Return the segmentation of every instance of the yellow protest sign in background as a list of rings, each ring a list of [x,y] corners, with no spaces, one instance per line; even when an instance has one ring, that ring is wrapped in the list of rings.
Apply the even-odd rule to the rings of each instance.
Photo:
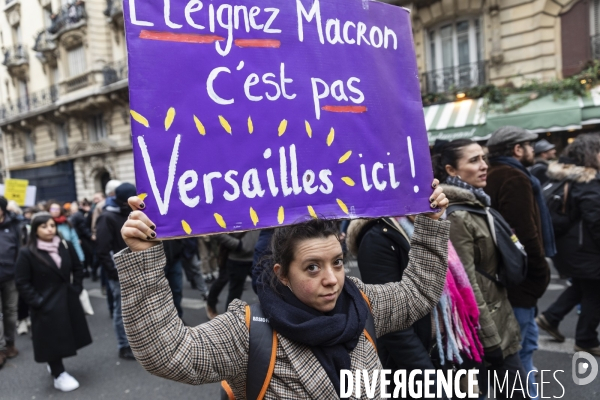
[[[5,190],[4,197],[8,200],[14,200],[20,207],[25,206],[26,193],[29,180],[15,179],[5,179]]]

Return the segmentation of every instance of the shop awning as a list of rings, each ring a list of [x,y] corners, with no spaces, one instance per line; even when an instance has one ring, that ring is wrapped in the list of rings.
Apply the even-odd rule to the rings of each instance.
[[[488,111],[487,115],[486,130],[490,133],[503,126],[510,125],[521,127],[535,133],[581,129],[582,113],[582,105],[580,97],[573,97],[566,99],[561,99],[555,100],[552,95],[542,97],[532,100],[516,110],[508,113],[502,112],[500,105],[492,105]],[[524,95],[512,95],[507,99],[507,103],[515,102],[519,100],[518,96]]]
[[[584,97],[573,96],[566,99],[556,99],[551,95],[538,98],[529,101],[517,110],[506,113],[502,111],[505,105],[495,104],[490,105],[486,113],[483,99],[466,100],[424,107],[425,120],[430,144],[434,143],[436,139],[452,140],[460,138],[471,138],[475,140],[485,140],[498,128],[508,125],[518,126],[535,133],[559,131],[569,131],[579,129],[586,125],[600,124],[600,86],[592,88],[589,95]],[[516,94],[508,97],[506,104],[514,104],[519,102],[520,96],[527,96],[531,94]]]
[[[582,125],[599,124],[600,122],[600,86],[590,89],[590,95],[585,97],[581,98],[582,113],[581,122]]]
[[[486,116],[482,109],[483,103],[483,99],[466,99],[466,100],[424,107],[425,122],[428,133],[428,138],[431,145],[436,139],[451,140],[462,138],[478,138],[485,139],[486,131],[483,127],[486,120]]]

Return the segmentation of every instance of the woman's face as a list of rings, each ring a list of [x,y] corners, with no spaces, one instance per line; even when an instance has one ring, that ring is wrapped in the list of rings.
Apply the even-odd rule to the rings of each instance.
[[[55,220],[49,219],[48,221],[38,226],[37,231],[37,235],[40,240],[48,242],[52,240],[56,234],[56,225],[54,221]]]
[[[49,212],[53,218],[56,218],[60,216],[61,214],[61,208],[59,204],[54,203],[50,205]]]
[[[451,176],[458,176],[465,182],[476,188],[482,188],[486,186],[487,182],[487,174],[488,166],[485,160],[485,154],[482,148],[479,144],[474,143],[460,149],[461,156],[457,161],[457,167],[455,168],[450,165],[446,165],[446,171]]]
[[[280,279],[283,284],[290,287],[295,296],[305,304],[321,312],[327,312],[333,309],[344,285],[345,276],[342,247],[336,237],[332,235],[326,238],[309,239],[299,242],[295,250],[295,256],[289,268],[288,276]],[[273,269],[278,276],[282,266],[277,263]]]

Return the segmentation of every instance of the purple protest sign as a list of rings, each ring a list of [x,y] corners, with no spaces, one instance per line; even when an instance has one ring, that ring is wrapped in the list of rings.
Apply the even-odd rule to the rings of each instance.
[[[146,212],[156,225],[159,238],[262,228],[292,223],[308,215],[331,218],[370,217],[411,214],[428,211],[432,174],[408,10],[369,0],[238,0],[146,2],[131,0],[124,2],[129,63],[129,86],[137,192],[145,194]]]

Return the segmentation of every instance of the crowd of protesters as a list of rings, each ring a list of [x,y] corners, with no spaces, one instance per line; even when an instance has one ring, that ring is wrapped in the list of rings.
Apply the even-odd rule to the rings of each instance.
[[[226,381],[232,394],[242,397],[247,383],[248,341],[245,303],[240,301],[249,276],[270,326],[280,334],[276,361],[266,392],[279,397],[302,393],[309,397],[339,394],[341,368],[405,370],[447,369],[477,369],[481,399],[486,397],[488,369],[507,375],[511,382],[520,377],[527,389],[508,394],[509,387],[496,393],[496,398],[538,399],[533,355],[538,346],[538,327],[559,341],[566,340],[558,328],[562,319],[575,307],[580,307],[574,349],[600,356],[597,327],[600,323],[600,172],[600,134],[580,134],[557,158],[555,146],[522,128],[506,126],[493,133],[486,144],[469,140],[437,141],[431,150],[435,181],[430,207],[443,209],[427,218],[411,216],[353,220],[340,223],[311,218],[290,227],[156,242],[155,226],[143,213],[145,206],[131,183],[108,182],[105,192],[69,205],[49,200],[39,208],[21,210],[0,197],[0,289],[3,320],[0,326],[0,366],[18,354],[14,334],[32,331],[35,362],[47,363],[56,388],[67,392],[80,385],[65,370],[61,360],[92,341],[79,298],[85,277],[101,281],[114,327],[119,357],[138,361],[152,374],[192,384]],[[490,215],[508,225],[523,253],[522,280],[511,286],[498,279],[508,269]],[[206,303],[207,323],[189,328],[182,320],[183,275]],[[571,284],[547,310],[538,313],[537,304],[550,282],[552,264]],[[361,280],[344,277],[343,258],[347,252],[356,258]],[[372,318],[377,342],[362,334]],[[219,293],[228,285],[226,303],[217,309]],[[307,266],[300,265],[303,257],[311,258]]]

